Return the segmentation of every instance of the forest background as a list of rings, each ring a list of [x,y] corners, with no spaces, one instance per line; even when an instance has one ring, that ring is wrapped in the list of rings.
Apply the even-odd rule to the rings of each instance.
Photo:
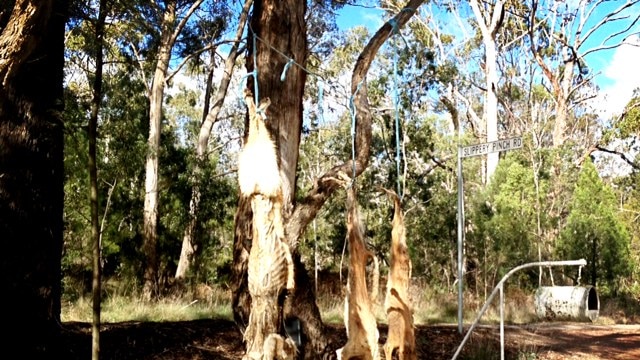
[[[487,161],[481,157],[464,159],[466,209],[465,266],[467,291],[485,295],[510,268],[531,261],[587,258],[583,282],[597,285],[603,295],[623,293],[637,299],[639,254],[636,137],[640,118],[638,92],[623,95],[630,100],[615,110],[602,97],[596,80],[604,75],[590,67],[587,55],[638,45],[636,2],[539,3],[535,14],[528,3],[507,3],[505,18],[495,36],[497,75],[497,130],[500,138],[523,137],[524,148],[502,154],[494,174],[487,173]],[[431,293],[454,293],[456,274],[457,146],[486,142],[485,92],[486,62],[481,31],[468,3],[442,2],[422,6],[415,18],[382,49],[367,79],[374,118],[371,166],[363,173],[361,199],[369,246],[383,264],[388,260],[390,208],[376,187],[397,188],[404,198],[414,278],[423,280]],[[238,93],[248,80],[241,55],[214,124],[199,167],[198,135],[212,105],[243,5],[236,2],[206,2],[196,10],[177,37],[165,79],[167,90],[162,102],[162,122],[158,155],[157,297],[169,290],[175,279],[190,218],[195,169],[201,172],[199,215],[192,241],[197,249],[188,270],[177,275],[191,284],[228,285],[233,253],[234,209],[237,203],[236,158],[242,144],[245,110]],[[137,293],[143,284],[149,255],[144,248],[145,163],[149,152],[149,94],[162,30],[156,7],[134,2],[122,2],[110,9],[105,34],[105,69],[97,145],[103,277],[116,293]],[[372,33],[366,25],[338,29],[335,21],[342,4],[315,4],[308,9],[311,57],[304,68],[308,74],[297,186],[308,190],[322,171],[351,156],[352,126],[347,81],[358,53]],[[66,35],[65,230],[63,263],[65,298],[72,300],[85,295],[90,288],[92,261],[88,195],[87,118],[92,98],[91,82],[95,70],[93,28],[98,8],[92,3],[76,7]],[[338,272],[343,261],[345,236],[344,199],[339,193],[324,206],[300,243],[300,252],[309,269]],[[552,282],[543,272],[522,273],[512,285],[525,289]],[[562,142],[553,141],[554,124],[559,102],[566,102],[567,121]],[[369,4],[390,12],[380,11],[380,23],[398,7],[396,3]],[[555,278],[555,282],[574,282],[576,269],[567,269],[570,280]],[[557,82],[568,82],[567,94],[555,88]],[[240,50],[253,44],[244,32]],[[576,63],[572,73],[564,73],[568,63]],[[492,12],[488,4],[479,11]],[[285,67],[281,81],[287,81]]]
[[[518,150],[464,160],[465,198],[465,292],[484,298],[507,270],[530,261],[587,258],[588,264],[581,272],[581,282],[597,286],[602,295],[635,303],[640,295],[640,246],[637,139],[640,128],[640,90],[615,96],[629,98],[622,106],[603,97],[597,81],[602,75],[591,56],[639,46],[639,1],[513,2],[430,2],[420,7],[405,28],[395,30],[377,56],[366,79],[372,120],[370,164],[358,179],[368,245],[387,271],[391,208],[378,187],[395,188],[403,198],[414,277],[431,296],[454,294],[457,277],[457,147],[503,138],[522,137],[525,146]],[[237,156],[244,140],[246,112],[240,93],[256,78],[244,68],[258,49],[276,46],[254,35],[246,22],[251,4],[232,1],[72,1],[65,34],[64,126],[63,303],[75,302],[90,293],[95,258],[92,200],[99,210],[100,261],[105,297],[130,294],[154,301],[203,284],[212,287],[233,287],[234,239],[237,235]],[[293,186],[297,195],[317,187],[316,180],[334,165],[355,157],[356,127],[349,79],[359,54],[372,34],[368,26],[338,27],[335,20],[345,2],[309,1],[304,20],[308,45],[304,64],[282,53],[284,66],[274,69],[286,85],[295,70],[306,73],[299,153]],[[309,270],[338,273],[342,270],[345,238],[344,193],[336,192],[321,208],[299,241],[297,251]],[[528,291],[542,284],[576,284],[579,272],[574,268],[553,272],[538,268],[518,275],[509,286]],[[401,3],[386,1],[355,6],[379,6],[381,22],[399,12]],[[0,24],[5,27],[12,1],[1,3]],[[92,180],[98,191],[90,196]]]

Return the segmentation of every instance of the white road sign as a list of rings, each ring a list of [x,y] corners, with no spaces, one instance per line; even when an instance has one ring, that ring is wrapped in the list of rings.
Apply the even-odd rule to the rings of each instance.
[[[510,150],[520,148],[522,147],[522,137],[513,137],[515,138],[505,139],[479,144],[463,147],[460,156],[462,158],[475,156],[482,155],[490,153]]]

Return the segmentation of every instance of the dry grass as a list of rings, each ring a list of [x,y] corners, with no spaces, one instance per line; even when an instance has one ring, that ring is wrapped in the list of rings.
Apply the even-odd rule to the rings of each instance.
[[[101,319],[104,323],[111,323],[127,321],[179,321],[218,318],[232,319],[230,300],[230,292],[221,289],[209,287],[210,290],[206,292],[206,296],[202,296],[201,289],[196,289],[181,296],[172,296],[153,302],[146,302],[137,297],[112,295],[102,300]],[[63,321],[92,322],[92,303],[90,298],[80,298],[76,301],[63,304],[61,317]]]
[[[204,319],[216,317],[231,319],[230,292],[214,286],[201,285],[185,292],[150,303],[145,302],[128,292],[123,295],[112,293],[103,300],[101,317],[103,322],[138,321],[175,321]],[[427,286],[413,283],[410,289],[410,297],[414,313],[414,323],[418,325],[439,324],[457,324],[457,294],[453,292],[432,292]],[[505,293],[505,324],[523,324],[539,322],[535,310],[533,295],[514,289]],[[327,287],[319,284],[317,301],[323,321],[330,324],[344,324],[344,297],[340,287],[333,283]],[[635,309],[629,311],[617,302],[601,299],[600,317],[594,324],[601,325],[640,323],[640,316]],[[92,318],[91,298],[81,298],[73,302],[63,303],[62,321],[71,321],[90,322]],[[465,324],[471,324],[484,304],[485,298],[465,294],[463,314]],[[384,281],[378,296],[373,303],[373,311],[379,324],[386,324],[387,319],[383,307],[385,292]],[[492,304],[482,318],[481,324],[498,324],[500,320],[499,309],[499,299],[496,295]]]

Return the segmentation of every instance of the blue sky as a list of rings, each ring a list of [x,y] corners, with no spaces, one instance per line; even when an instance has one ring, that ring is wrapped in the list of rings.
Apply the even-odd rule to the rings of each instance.
[[[613,113],[621,111],[631,97],[633,90],[640,86],[640,37],[636,35],[628,38],[627,43],[638,46],[626,45],[613,49],[600,51],[591,54],[585,57],[590,70],[596,74],[595,81],[601,89],[601,95],[595,103],[603,117],[607,118]],[[346,5],[340,12],[337,20],[338,26],[342,29],[346,29],[361,25],[366,26],[374,32],[388,18],[381,9]],[[603,27],[592,35],[582,48],[584,50],[600,45],[604,38],[625,28],[630,22],[626,20]],[[603,3],[594,14],[593,18],[600,19],[606,13],[622,5],[624,1],[614,0]],[[635,6],[636,10],[625,12],[632,18],[637,17],[640,6]],[[634,27],[631,33],[640,33],[640,21]],[[611,40],[609,44],[621,40],[624,36],[619,36]],[[585,29],[593,24],[587,23]]]

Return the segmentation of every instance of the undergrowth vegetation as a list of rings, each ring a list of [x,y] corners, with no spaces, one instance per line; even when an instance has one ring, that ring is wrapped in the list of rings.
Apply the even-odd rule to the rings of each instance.
[[[103,322],[144,321],[185,321],[212,318],[233,319],[231,308],[231,294],[229,290],[220,286],[212,286],[201,284],[152,302],[145,302],[138,296],[129,292],[109,292],[103,297],[101,318]],[[416,325],[442,324],[457,324],[457,293],[447,292],[431,292],[424,286],[413,285],[410,294],[414,312],[414,321]],[[600,316],[594,323],[603,325],[614,324],[640,323],[640,300],[619,295],[615,297],[607,296],[600,297]],[[516,288],[505,292],[505,324],[529,324],[543,321],[535,315],[534,292],[526,292]],[[328,291],[323,286],[319,292],[317,302],[324,322],[332,324],[344,324],[344,298],[342,294]],[[92,304],[89,296],[67,296],[67,301],[63,302],[62,321],[71,321],[90,322],[92,318]],[[465,325],[474,321],[485,302],[485,298],[468,293],[463,298],[463,315]],[[499,300],[497,295],[479,322],[483,324],[496,324],[500,323]],[[384,288],[373,302],[375,314],[379,324],[386,324],[386,315],[384,311]],[[337,288],[332,283],[331,288]]]

